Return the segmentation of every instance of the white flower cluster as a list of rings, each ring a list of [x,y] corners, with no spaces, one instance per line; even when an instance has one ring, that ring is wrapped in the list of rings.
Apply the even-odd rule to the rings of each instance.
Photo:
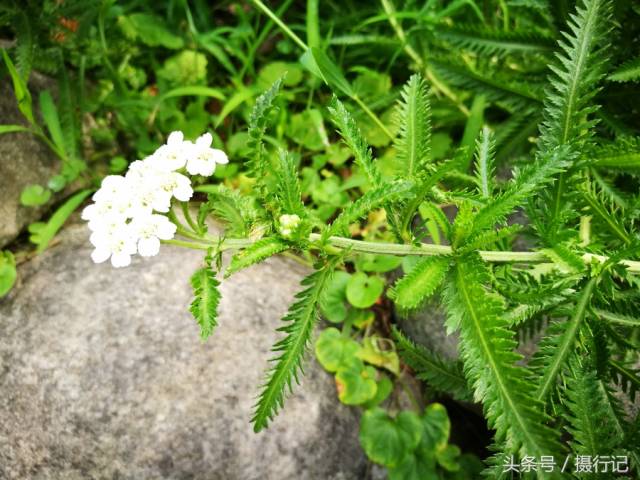
[[[208,133],[201,136],[194,142],[185,141],[182,132],[171,132],[166,144],[160,147],[150,157],[133,162],[124,176],[114,175],[105,177],[100,188],[92,197],[94,202],[83,210],[82,215],[92,232],[90,240],[95,248],[91,256],[94,262],[100,263],[110,259],[113,267],[124,267],[130,264],[132,255],[153,256],[159,252],[160,241],[173,238],[177,227],[163,213],[169,212],[172,198],[186,202],[194,195],[190,179],[181,172],[185,170],[190,175],[211,176],[217,164],[224,164],[229,161],[223,151],[211,148],[212,136]]]

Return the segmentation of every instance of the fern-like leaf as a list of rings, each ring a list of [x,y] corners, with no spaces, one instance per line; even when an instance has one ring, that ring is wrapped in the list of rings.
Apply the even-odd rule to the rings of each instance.
[[[205,340],[210,336],[217,324],[217,310],[221,296],[218,288],[220,284],[215,277],[216,273],[208,263],[208,265],[196,271],[191,278],[191,283],[194,295],[194,298],[190,306],[190,311],[199,325],[201,338]]]
[[[608,80],[618,82],[623,82],[640,81],[640,57],[636,57],[632,59],[625,62],[621,65],[613,72],[608,76]]]
[[[623,219],[621,219],[617,208],[610,206],[608,207],[604,198],[592,189],[582,192],[582,197],[587,206],[588,212],[594,215],[607,230],[626,245],[630,245],[633,241],[633,236],[628,232]]]
[[[515,172],[515,177],[503,193],[495,197],[479,210],[474,220],[474,231],[477,232],[490,227],[505,220],[507,215],[545,185],[551,181],[558,173],[563,171],[569,164],[568,160],[569,156],[566,148],[558,148],[550,151],[538,158],[533,165],[529,165],[520,170]]]
[[[436,36],[445,40],[457,47],[470,50],[483,55],[505,54],[516,53],[543,53],[553,49],[553,39],[530,31],[505,31],[478,27],[471,25],[458,25],[454,27],[439,27],[435,29]]]
[[[490,280],[487,268],[476,253],[466,255],[457,259],[450,279],[446,285],[444,297],[448,316],[447,325],[449,330],[459,330],[461,354],[465,365],[465,374],[473,385],[476,401],[482,401],[490,427],[496,430],[496,443],[503,445],[506,453],[525,455],[547,455],[560,450],[555,431],[545,425],[548,419],[543,412],[543,404],[527,394],[529,389],[525,369],[515,365],[523,358],[513,351],[516,345],[513,332],[509,330],[506,320],[502,317],[503,305],[499,298],[485,289]]]
[[[615,143],[602,145],[590,152],[588,156],[591,165],[601,168],[620,170],[640,169],[640,138],[636,137],[630,138],[618,138]]]
[[[405,275],[396,282],[393,288],[389,290],[388,295],[401,310],[410,310],[415,309],[424,303],[435,291],[443,281],[450,266],[450,258],[443,256],[424,257]]]
[[[338,98],[334,96],[328,108],[331,115],[332,120],[338,129],[343,140],[352,152],[359,167],[364,171],[372,185],[377,186],[381,184],[381,175],[373,160],[372,152],[370,148],[367,144],[354,119],[344,105]]]
[[[208,194],[208,201],[200,205],[198,217],[198,225],[203,231],[206,227],[206,218],[211,212],[218,220],[222,221],[225,227],[225,234],[229,236],[246,237],[249,233],[252,224],[255,220],[257,212],[250,204],[248,198],[240,195],[237,191],[229,189],[221,185]]]
[[[476,160],[475,164],[476,178],[477,185],[480,193],[483,198],[491,198],[494,189],[495,157],[495,140],[489,128],[485,126],[482,130],[480,137],[476,142],[476,152],[475,156]]]
[[[428,97],[427,85],[420,75],[413,74],[401,92],[401,99],[398,104],[396,114],[400,132],[395,144],[398,154],[398,161],[403,165],[402,172],[402,177],[412,179],[418,176],[423,176],[427,173],[426,166],[430,162],[431,138],[430,107]]]
[[[547,338],[542,340],[539,347],[539,351],[531,362],[531,367],[541,370],[535,398],[540,401],[546,401],[548,396],[555,388],[559,375],[566,368],[567,363],[575,352],[576,342],[594,291],[598,277],[592,277],[583,287],[571,318],[564,322],[556,324],[556,328],[550,329],[551,333]]]
[[[277,179],[276,194],[277,201],[281,210],[288,214],[296,214],[301,217],[305,216],[305,212],[304,205],[301,198],[301,192],[297,169],[291,154],[281,149],[279,155],[279,167],[276,175]]]
[[[472,401],[472,396],[463,373],[463,367],[460,361],[452,362],[444,360],[438,355],[411,341],[399,330],[393,325],[392,332],[400,356],[405,363],[414,370],[418,378],[426,382],[435,390],[449,394],[459,401]]]
[[[304,279],[301,284],[305,288],[296,295],[296,300],[290,307],[288,313],[281,319],[287,324],[277,330],[283,332],[287,335],[273,346],[273,350],[278,355],[270,361],[276,363],[268,374],[268,378],[261,391],[252,420],[256,432],[262,430],[283,406],[287,388],[291,393],[293,386],[293,382],[299,383],[299,374],[303,372],[302,364],[304,355],[318,317],[318,306],[321,301],[338,259],[335,259]]]
[[[279,94],[282,83],[282,77],[273,83],[271,87],[257,98],[249,119],[248,136],[247,146],[249,151],[248,158],[248,176],[256,179],[258,188],[264,191],[265,189],[264,179],[268,170],[269,164],[268,160],[265,156],[263,140],[269,121],[270,113],[276,108],[275,101]]]
[[[369,190],[363,195],[345,208],[326,231],[325,236],[327,237],[341,233],[346,233],[349,225],[374,210],[382,207],[389,203],[409,195],[413,188],[413,183],[406,181],[394,181]]]
[[[557,64],[551,66],[552,74],[544,105],[544,119],[541,129],[540,141],[544,148],[550,148],[583,138],[591,129],[594,123],[589,117],[595,112],[590,103],[597,91],[597,83],[601,79],[603,70],[603,59],[607,57],[603,50],[604,45],[597,46],[609,31],[610,2],[606,0],[582,0],[578,6],[575,14],[570,16],[568,24],[569,30],[559,42],[560,51]]]
[[[225,273],[226,278],[242,269],[249,267],[289,248],[289,245],[284,241],[276,237],[267,237],[256,242],[233,256],[229,265]]]
[[[569,411],[569,422],[567,429],[573,439],[570,443],[573,451],[576,455],[585,455],[594,456],[603,451],[613,452],[617,446],[615,440],[617,436],[614,428],[611,422],[607,405],[607,400],[599,388],[599,383],[594,371],[589,369],[585,366],[579,366],[577,361],[572,362],[571,375],[567,375],[566,388],[563,392],[567,399],[566,404]]]

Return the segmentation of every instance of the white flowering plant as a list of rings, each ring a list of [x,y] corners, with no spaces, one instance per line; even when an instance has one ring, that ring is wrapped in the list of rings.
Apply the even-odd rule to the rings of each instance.
[[[111,175],[104,178],[99,189],[92,196],[93,202],[83,210],[82,215],[92,233],[90,239],[95,248],[91,256],[94,262],[100,263],[110,259],[113,267],[124,267],[130,265],[132,255],[138,254],[145,257],[158,255],[161,240],[171,240],[174,236],[178,226],[166,215],[170,212],[172,200],[188,203],[194,193],[189,175],[212,176],[217,164],[226,164],[229,160],[223,151],[211,148],[212,136],[207,132],[192,142],[184,140],[183,132],[174,132],[169,135],[167,142],[147,158],[133,162],[125,175]]]
[[[215,331],[220,280],[281,252],[300,254],[313,262],[313,272],[302,281],[302,289],[286,314],[272,364],[251,417],[256,432],[266,428],[303,372],[302,364],[320,314],[336,325],[321,332],[315,345],[316,357],[335,376],[341,402],[363,408],[360,441],[369,458],[387,467],[391,479],[450,478],[463,467],[459,450],[449,444],[449,422],[437,403],[418,413],[390,415],[380,408],[402,379],[401,362],[434,389],[461,401],[481,403],[488,426],[494,431],[493,456],[486,461],[491,475],[499,479],[504,458],[560,458],[595,453],[628,455],[637,469],[640,463],[638,418],[625,414],[620,397],[632,403],[640,389],[640,376],[633,362],[638,360],[638,285],[640,241],[636,232],[637,214],[616,206],[615,191],[597,172],[626,171],[633,153],[597,131],[595,96],[607,69],[601,60],[611,26],[609,1],[584,0],[570,20],[544,101],[544,116],[532,154],[505,180],[496,175],[495,131],[479,127],[474,152],[463,145],[448,160],[434,156],[429,93],[426,80],[416,73],[406,83],[397,106],[397,135],[387,130],[402,166],[394,174],[384,173],[348,107],[334,95],[327,109],[338,133],[367,184],[362,194],[323,221],[308,205],[301,185],[299,157],[283,149],[273,151],[265,140],[277,107],[281,79],[256,100],[249,123],[246,168],[253,190],[245,195],[221,186],[208,188],[208,201],[194,205],[191,175],[208,177],[228,156],[212,147],[209,133],[191,142],[176,131],[151,157],[132,163],[125,175],[107,177],[82,215],[92,231],[93,260],[126,267],[134,255],[155,256],[163,243],[206,251],[204,266],[191,277],[194,294],[191,310],[205,339]],[[375,330],[365,311],[377,302],[387,302],[398,315],[408,315],[439,298],[446,312],[445,329],[459,336],[460,361],[448,361],[406,338],[397,327],[386,328],[392,342]],[[310,46],[302,61],[335,90],[358,103],[358,98],[322,51]],[[526,358],[518,350],[529,332],[536,332],[535,353]],[[216,237],[206,229],[210,216],[224,224],[224,232]],[[399,270],[401,257],[402,273],[388,288],[381,274]],[[353,226],[373,218],[378,225],[368,231]],[[221,273],[221,255],[233,251],[228,267]],[[538,470],[533,476],[554,479],[554,473]],[[179,219],[172,208],[179,205],[185,220]]]

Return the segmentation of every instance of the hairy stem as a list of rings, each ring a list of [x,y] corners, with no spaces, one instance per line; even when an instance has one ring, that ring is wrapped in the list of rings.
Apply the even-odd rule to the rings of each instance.
[[[380,242],[371,242],[335,236],[330,236],[327,241],[327,246],[333,249],[342,250],[349,250],[354,252],[401,256],[427,256],[450,255],[454,253],[450,246],[429,244],[423,243],[416,245]],[[480,250],[479,254],[484,261],[495,263],[554,263],[554,260],[543,252],[532,251],[528,252],[520,251],[492,251]],[[219,246],[220,251],[246,248],[256,241],[248,238],[226,238],[221,240],[214,237],[198,238],[201,244]],[[608,260],[608,256],[586,253],[581,256],[586,265],[595,260],[602,263]],[[629,272],[640,273],[640,261],[623,260],[619,263],[626,266]],[[317,243],[321,238],[320,234],[313,233],[309,235],[310,248],[321,249],[325,247]]]

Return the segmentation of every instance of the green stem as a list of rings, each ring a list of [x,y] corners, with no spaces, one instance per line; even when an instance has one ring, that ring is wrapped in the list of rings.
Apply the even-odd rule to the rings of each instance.
[[[299,46],[306,51],[309,47],[283,22],[260,0],[252,0],[252,3],[257,7],[264,13],[277,25]]]
[[[380,0],[385,12],[388,16],[389,22],[401,43],[404,51],[416,64],[420,70],[422,70],[427,78],[435,89],[451,100],[460,110],[466,117],[470,116],[470,111],[450,89],[438,79],[423,59],[409,43],[407,40],[406,34],[400,23],[395,16],[395,7],[391,0]]]
[[[272,11],[260,0],[251,0],[253,4],[263,12],[275,23],[301,48],[306,52],[310,47],[302,40]],[[394,138],[392,134],[375,113],[368,108],[357,95],[350,96],[350,98],[357,103],[368,116],[375,122],[390,139]]]
[[[450,255],[454,253],[450,246],[429,244],[423,243],[416,245],[380,242],[373,242],[358,240],[343,237],[331,236],[327,241],[329,247],[339,250],[349,250],[354,252],[401,256],[427,256]],[[481,250],[477,252],[484,261],[495,263],[554,263],[553,259],[542,252],[487,251]],[[219,246],[221,251],[247,248],[256,242],[248,238],[228,238],[221,240],[214,237],[192,237],[203,243],[212,246]],[[581,256],[586,265],[595,260],[602,264],[608,260],[608,256],[586,253]],[[640,261],[624,260],[618,262],[626,267],[630,273],[640,273]],[[321,239],[321,234],[311,233],[308,241],[312,243],[311,248],[319,249],[324,247],[314,243]]]
[[[185,218],[188,224],[195,233],[200,233],[200,230],[198,226],[194,221],[191,216],[189,209],[189,206],[187,202],[181,202],[182,211]]]
[[[161,240],[161,243],[165,244],[178,246],[191,249],[202,250],[207,250],[211,248],[211,245],[198,243],[187,241],[173,239],[171,240]]]
[[[377,115],[367,107],[365,103],[355,94],[352,98],[362,109],[378,126],[385,134],[389,138],[393,140],[394,136],[388,129],[381,121]]]

